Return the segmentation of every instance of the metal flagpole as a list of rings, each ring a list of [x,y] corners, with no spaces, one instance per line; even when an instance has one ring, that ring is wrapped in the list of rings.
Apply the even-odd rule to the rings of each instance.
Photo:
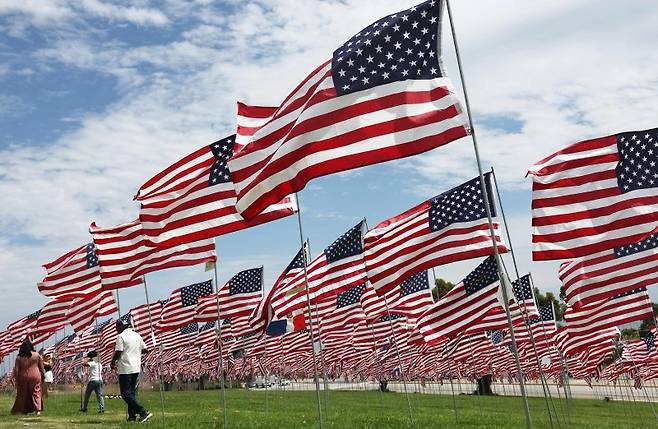
[[[536,362],[540,376],[541,383],[551,428],[554,428],[553,420],[551,412],[551,407],[549,403],[549,396],[558,425],[560,426],[556,408],[554,404],[546,378],[539,359],[533,332],[529,324],[529,320],[525,298],[522,297],[523,317],[525,321]],[[491,172],[493,177],[495,189],[505,228],[506,235],[508,242],[517,280],[520,286],[520,275],[511,238],[510,230],[508,225],[503,206],[496,175],[493,167],[491,167]],[[531,293],[535,294],[531,287]]]
[[[155,353],[159,384],[160,401],[161,409],[162,424],[165,425],[164,387],[161,364],[161,356],[156,343],[153,319],[151,310],[146,278],[146,274],[142,276],[143,281],[147,311],[149,319],[151,334],[151,341],[153,348],[153,353]]]
[[[214,293],[216,298],[217,312],[217,321],[216,334],[218,345],[218,349],[219,357],[218,361],[220,382],[221,397],[223,409],[223,414],[224,428],[228,429],[228,422],[226,398],[224,374],[223,355],[221,336],[221,322],[222,324],[221,316],[219,295],[218,293],[219,289],[217,267],[217,263],[216,260],[213,264],[214,276]],[[214,241],[215,249],[217,249],[216,241]]]
[[[480,158],[475,129],[473,123],[469,100],[466,87],[454,22],[449,0],[446,0],[446,4],[449,18],[453,41],[466,107],[476,161],[479,174],[485,208],[489,224],[489,229],[492,241],[494,256],[497,262],[499,275],[501,282],[501,288],[504,302],[503,303],[508,322],[513,351],[518,374],[518,378],[523,401],[526,420],[526,428],[532,429],[532,423],[524,381],[523,374],[518,354],[518,350],[509,308],[508,301],[507,284],[508,280],[505,276],[502,267],[497,245],[489,203],[489,198],[486,187]]]
[[[116,298],[117,310],[118,316],[120,319],[121,315],[120,304],[119,293],[119,289],[116,289]]]
[[[309,288],[306,252],[304,252],[304,262],[303,267],[305,286],[307,305],[307,309],[309,317],[309,325],[310,337],[312,348],[312,359],[313,365],[317,407],[320,429],[324,429],[324,424],[321,405],[320,390],[315,348],[315,341],[314,337],[311,302],[309,294]],[[297,215],[300,243],[303,250],[305,245],[301,217],[301,209],[297,193],[295,193],[295,199],[297,207]]]
[[[390,317],[390,312],[386,296],[383,296],[386,309],[388,316],[389,314],[388,320],[391,334],[394,344],[398,361],[400,372],[400,376],[402,380],[405,394],[407,402],[410,422],[412,426],[415,426],[410,398],[409,397],[406,381],[403,370],[403,367],[398,345],[395,336],[392,321]]]

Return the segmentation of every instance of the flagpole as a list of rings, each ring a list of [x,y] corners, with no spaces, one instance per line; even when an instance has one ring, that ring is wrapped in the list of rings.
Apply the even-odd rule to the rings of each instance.
[[[489,198],[486,187],[479,152],[476,135],[471,112],[461,60],[453,17],[449,0],[446,0],[447,9],[460,78],[462,88],[464,95],[465,102],[469,124],[471,131],[471,136],[483,194],[484,205],[488,220],[490,233],[492,241],[494,256],[497,262],[503,298],[503,303],[508,322],[513,351],[518,374],[518,378],[524,406],[524,411],[526,419],[526,428],[531,429],[533,428],[522,370],[518,354],[518,350],[508,303],[507,283],[501,265],[500,255],[498,251],[497,244],[489,202]],[[437,36],[437,42],[440,43],[440,35]]]
[[[386,295],[383,296],[388,316],[389,326],[392,338],[394,343],[399,366],[400,370],[400,374],[403,384],[405,394],[407,402],[410,422],[412,426],[415,426],[410,398],[409,397],[406,381],[404,375],[402,362],[397,343],[397,339],[395,337],[392,321],[390,317],[390,310],[388,305]]]
[[[151,340],[153,349],[153,353],[155,353],[156,359],[156,366],[158,374],[159,384],[159,389],[161,409],[161,414],[163,426],[166,425],[165,420],[164,391],[161,361],[161,355],[158,350],[159,348],[156,344],[155,333],[155,329],[152,316],[146,278],[145,273],[142,277],[144,288],[146,302],[146,306],[149,319],[149,323],[151,332]]]
[[[320,429],[324,429],[324,424],[321,405],[319,381],[316,357],[315,348],[315,341],[314,337],[311,302],[309,292],[309,288],[306,252],[303,251],[304,257],[303,270],[304,274],[307,308],[309,316],[309,327],[312,350],[312,359],[313,365],[317,407]],[[301,218],[301,209],[297,193],[295,193],[295,200],[297,207],[297,215],[300,243],[303,250],[305,245]]]
[[[117,289],[115,290],[116,296],[116,303],[118,316],[120,319],[121,315],[120,304],[119,293],[119,289]]]
[[[529,323],[529,317],[525,300],[523,296],[521,302],[523,309],[522,316],[526,324],[537,367],[540,375],[540,379],[541,383],[551,428],[554,428],[553,419],[551,413],[551,407],[549,403],[549,396],[557,421],[557,409],[555,408],[547,381],[539,359],[533,332]],[[507,221],[498,184],[496,175],[493,167],[491,167],[491,173],[494,181],[494,185],[503,221],[513,263],[517,280],[521,287],[520,278],[521,278],[511,238],[510,230]],[[531,292],[534,297],[534,293],[531,287]]]
[[[216,334],[218,345],[219,358],[218,360],[221,395],[223,410],[224,429],[228,429],[228,423],[227,408],[225,386],[224,374],[223,353],[221,337],[221,314],[220,307],[218,278],[217,265],[217,261],[215,261],[213,265],[214,277],[214,293],[216,298],[217,312],[217,323]],[[215,250],[217,252],[216,240],[214,240]]]

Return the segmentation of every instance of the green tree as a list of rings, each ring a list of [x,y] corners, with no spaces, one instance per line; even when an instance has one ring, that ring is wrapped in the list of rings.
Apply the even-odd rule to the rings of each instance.
[[[435,302],[442,297],[456,285],[449,281],[447,281],[441,278],[437,278],[435,281],[435,285],[432,291],[433,298]]]
[[[566,304],[562,300],[558,300],[558,298],[551,292],[541,293],[537,287],[534,288],[535,299],[538,307],[540,307],[552,302],[554,306],[556,321],[564,321],[564,313],[566,309]],[[560,292],[560,296],[564,295],[563,294],[562,289]]]
[[[638,329],[639,333],[639,335],[643,337],[648,333],[650,329],[655,323],[654,318],[648,318],[643,320],[642,320],[640,325]],[[655,315],[658,311],[658,304],[656,303],[652,303],[653,311]]]

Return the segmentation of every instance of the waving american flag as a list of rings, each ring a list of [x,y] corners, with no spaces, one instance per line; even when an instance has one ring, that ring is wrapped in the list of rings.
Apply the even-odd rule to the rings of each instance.
[[[457,99],[440,66],[440,33],[441,1],[430,0],[400,12],[385,16],[359,32],[333,52],[332,57],[314,70],[286,97],[268,122],[252,135],[248,145],[229,160],[229,166],[238,194],[237,209],[249,220],[291,192],[299,191],[313,178],[368,165],[418,154],[443,145],[466,135],[466,123]]]

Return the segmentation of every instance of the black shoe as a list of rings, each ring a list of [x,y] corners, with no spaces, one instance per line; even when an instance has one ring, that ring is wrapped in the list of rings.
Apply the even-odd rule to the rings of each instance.
[[[136,420],[136,416],[130,416],[127,418],[127,422],[135,422]]]
[[[143,423],[149,420],[153,415],[151,412],[145,411],[144,413],[140,415],[139,422],[142,423]]]
[[[78,411],[83,412],[87,412],[87,409],[82,409],[82,408]]]

